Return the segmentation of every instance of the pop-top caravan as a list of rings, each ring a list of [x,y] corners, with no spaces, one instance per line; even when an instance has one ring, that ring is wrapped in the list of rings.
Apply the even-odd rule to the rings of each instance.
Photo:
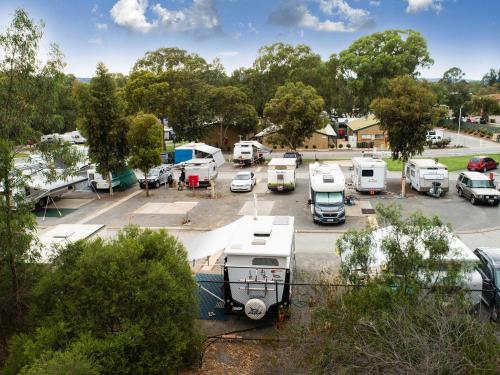
[[[223,165],[225,161],[224,157],[222,153],[221,149],[207,145],[203,143],[189,143],[181,146],[176,147],[174,154],[174,164],[178,165],[189,160],[194,159],[213,159],[217,168]]]
[[[241,141],[234,144],[233,157],[233,163],[240,165],[253,165],[257,163],[264,163],[264,158],[263,154],[270,151],[264,146],[260,143],[256,141]]]
[[[433,183],[438,183],[443,192],[449,191],[449,181],[448,168],[444,165],[431,159],[410,159],[406,165],[406,176],[411,188],[419,192],[428,192],[433,187]]]
[[[329,163],[319,164],[317,162],[309,165],[310,197],[309,202],[314,223],[323,223],[327,224],[344,223],[346,219],[344,201],[345,181],[345,177],[338,164]]]
[[[210,181],[216,180],[218,173],[216,167],[216,163],[211,159],[192,159],[187,161],[182,164],[185,170],[185,176],[186,182],[194,188],[197,187],[206,187],[210,186]]]
[[[244,314],[252,320],[262,319],[266,314],[273,315],[277,313],[280,308],[286,308],[290,305],[291,297],[290,283],[292,283],[295,265],[294,244],[294,216],[244,216],[236,221],[224,227],[199,235],[195,241],[187,246],[189,260],[195,260],[212,255],[222,250],[224,258],[224,307],[226,313],[237,314]]]
[[[384,160],[371,157],[354,157],[352,160],[353,166],[351,176],[353,186],[357,191],[368,192],[381,192],[386,190],[387,163]]]

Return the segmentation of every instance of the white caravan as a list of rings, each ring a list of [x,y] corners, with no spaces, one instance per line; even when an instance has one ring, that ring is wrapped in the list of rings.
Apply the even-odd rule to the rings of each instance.
[[[321,164],[317,162],[309,165],[309,177],[310,187],[309,196],[310,198],[308,202],[310,206],[314,223],[326,223],[330,224],[337,223],[345,223],[346,218],[344,202],[345,182],[345,178],[343,173],[338,164],[331,163],[325,163]]]
[[[240,165],[252,165],[258,163],[262,163],[264,160],[263,152],[267,152],[270,150],[264,146],[260,143],[256,141],[241,141],[234,144],[233,157],[233,163]]]
[[[43,170],[30,175],[25,192],[27,199],[31,201],[35,206],[40,208],[46,206],[49,200],[58,197],[60,198],[63,194],[78,184],[88,179],[84,176],[69,176],[65,178],[59,178],[54,181],[48,181],[46,174],[50,171],[47,170]],[[56,174],[62,174],[64,170],[56,170]]]
[[[213,160],[218,168],[223,165],[225,161],[224,157],[220,148],[213,147],[203,143],[189,143],[181,146],[176,147],[174,154],[174,164],[181,164],[189,160],[194,159],[200,159],[204,158]]]
[[[406,165],[405,169],[407,181],[409,182],[411,188],[419,192],[428,192],[433,187],[433,183],[441,184],[439,185],[443,192],[449,192],[449,177],[448,170],[446,166],[432,159],[410,159]]]
[[[432,131],[428,131],[426,135],[426,140],[428,141],[432,141],[433,143],[441,141],[444,139],[444,132],[441,130],[430,130]]]
[[[387,166],[386,162],[384,160],[371,157],[356,157],[351,159],[353,164],[351,174],[351,178],[353,186],[357,191],[370,192],[381,192],[386,190]]]
[[[211,159],[192,159],[182,163],[185,173],[185,183],[189,186],[190,180],[194,181],[191,187],[206,187],[210,186],[210,182],[215,180],[218,174],[215,161]]]
[[[293,281],[295,265],[294,216],[259,216],[244,216],[232,223],[212,231],[201,234],[187,244],[188,259],[192,261],[205,258],[223,252],[224,264],[224,284],[223,288],[225,313],[244,314],[249,318],[255,320],[261,319],[267,314],[271,315],[278,313],[281,308],[288,308],[290,304],[292,291],[290,285]]]
[[[293,158],[273,158],[268,164],[268,189],[274,191],[290,191],[295,189],[296,179],[296,160]]]

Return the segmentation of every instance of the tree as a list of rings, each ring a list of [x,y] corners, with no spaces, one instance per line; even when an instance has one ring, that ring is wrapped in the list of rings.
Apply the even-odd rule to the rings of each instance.
[[[220,122],[219,145],[223,145],[229,127],[233,127],[240,135],[246,135],[251,132],[255,131],[258,121],[257,113],[252,105],[248,104],[248,100],[246,94],[239,88],[232,86],[225,86],[221,87],[215,87],[211,88],[208,94],[209,100],[209,105],[216,121]]]
[[[403,162],[402,177],[402,187],[401,194],[405,197],[405,164],[412,156],[423,153],[427,133],[432,127],[432,119],[436,102],[436,96],[425,82],[424,83],[418,82],[410,76],[403,76],[392,79],[389,83],[388,92],[385,97],[375,99],[371,104],[371,108],[374,114],[380,121],[381,129],[387,132],[393,160],[399,159]]]
[[[143,172],[146,183],[146,196],[149,196],[149,185],[147,180],[150,169],[161,164],[162,138],[163,127],[155,116],[150,114],[139,114],[133,118],[127,136],[130,152],[130,158],[129,163],[130,167],[139,169]]]
[[[164,231],[141,230],[136,227],[128,227],[115,239],[107,241],[100,239],[80,242],[63,247],[53,261],[51,271],[42,278],[35,288],[32,314],[38,326],[33,335],[18,338],[8,362],[9,374],[21,368],[33,366],[49,351],[76,351],[87,358],[91,358],[101,369],[100,374],[147,374],[178,373],[199,358],[200,338],[196,330],[195,320],[198,315],[195,283],[182,244]]]
[[[209,70],[209,66],[203,58],[194,53],[188,53],[187,51],[177,48],[161,48],[154,51],[149,51],[135,63],[131,72],[146,71],[158,74],[169,71],[187,71],[201,75],[205,74]]]
[[[411,30],[387,30],[362,37],[355,41],[345,50],[341,51],[339,55],[340,63],[356,98],[356,104],[361,113],[367,113],[371,102],[375,98],[386,94],[389,80],[397,76],[408,75],[415,77],[419,75],[417,68],[424,68],[434,63],[428,53],[426,40],[418,32]]]
[[[169,91],[169,86],[165,79],[162,75],[157,75],[148,71],[141,71],[132,73],[125,87],[125,98],[128,104],[128,110],[129,114],[135,114],[140,112],[153,113],[159,118],[167,114],[168,109]]]
[[[95,76],[91,80],[83,109],[83,124],[89,148],[89,158],[97,164],[97,171],[108,178],[110,196],[113,195],[112,180],[112,173],[117,171],[125,167],[125,157],[127,153],[126,139],[127,123],[124,118],[124,108],[117,94],[116,86],[114,81],[103,63],[98,63]]]
[[[445,72],[439,82],[445,90],[445,104],[449,106],[453,110],[453,114],[456,122],[458,122],[459,115],[466,102],[470,100],[469,84],[467,82],[464,78],[465,74],[459,67],[452,67]]]
[[[324,102],[322,98],[318,95],[313,87],[305,85],[301,82],[296,83],[289,83],[278,88],[274,97],[266,105],[264,112],[264,116],[268,118],[272,122],[280,127],[279,138],[293,149],[295,149],[303,143],[305,139],[311,136],[315,130],[318,130],[326,125],[326,120],[322,113]]]
[[[490,115],[500,113],[500,105],[496,99],[492,97],[484,96],[473,96],[471,103],[471,109],[481,113],[481,117],[488,121]]]
[[[481,81],[481,84],[486,87],[495,85],[496,83],[500,83],[500,69],[496,70],[492,68],[491,68],[488,73],[486,73],[483,77]]]
[[[100,367],[97,365],[90,359],[73,349],[70,351],[60,352],[58,351],[45,354],[30,366],[22,369],[19,375],[63,375],[67,374],[78,375],[100,375]]]

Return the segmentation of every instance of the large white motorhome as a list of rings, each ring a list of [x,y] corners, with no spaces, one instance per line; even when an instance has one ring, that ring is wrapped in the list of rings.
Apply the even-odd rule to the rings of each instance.
[[[182,163],[185,173],[185,180],[186,184],[190,185],[190,180],[194,180],[191,187],[206,187],[210,186],[210,182],[215,180],[218,174],[215,161],[211,159],[192,159]]]
[[[264,162],[264,152],[268,152],[268,149],[260,143],[256,141],[241,141],[234,144],[233,157],[233,163],[240,165],[252,165]]]
[[[428,192],[433,187],[433,183],[440,184],[439,186],[443,192],[447,192],[449,189],[449,181],[448,168],[444,165],[432,159],[410,159],[406,165],[406,176],[411,188],[419,192]]]
[[[370,192],[381,192],[386,190],[387,166],[386,162],[381,159],[370,157],[356,157],[351,159],[353,164],[351,174],[351,178],[353,186],[357,191]]]
[[[290,191],[295,189],[296,179],[296,160],[293,158],[273,158],[268,164],[268,189],[274,191]]]
[[[309,198],[309,202],[314,223],[326,223],[330,224],[337,223],[344,223],[346,219],[344,202],[345,182],[345,177],[338,164],[330,163],[320,164],[317,162],[309,165],[309,179],[310,185]]]

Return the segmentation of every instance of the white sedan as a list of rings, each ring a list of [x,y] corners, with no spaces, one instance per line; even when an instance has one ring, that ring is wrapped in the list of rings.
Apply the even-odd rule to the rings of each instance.
[[[256,185],[256,178],[253,172],[238,172],[231,182],[230,188],[231,192],[242,191],[252,191],[254,186]]]

